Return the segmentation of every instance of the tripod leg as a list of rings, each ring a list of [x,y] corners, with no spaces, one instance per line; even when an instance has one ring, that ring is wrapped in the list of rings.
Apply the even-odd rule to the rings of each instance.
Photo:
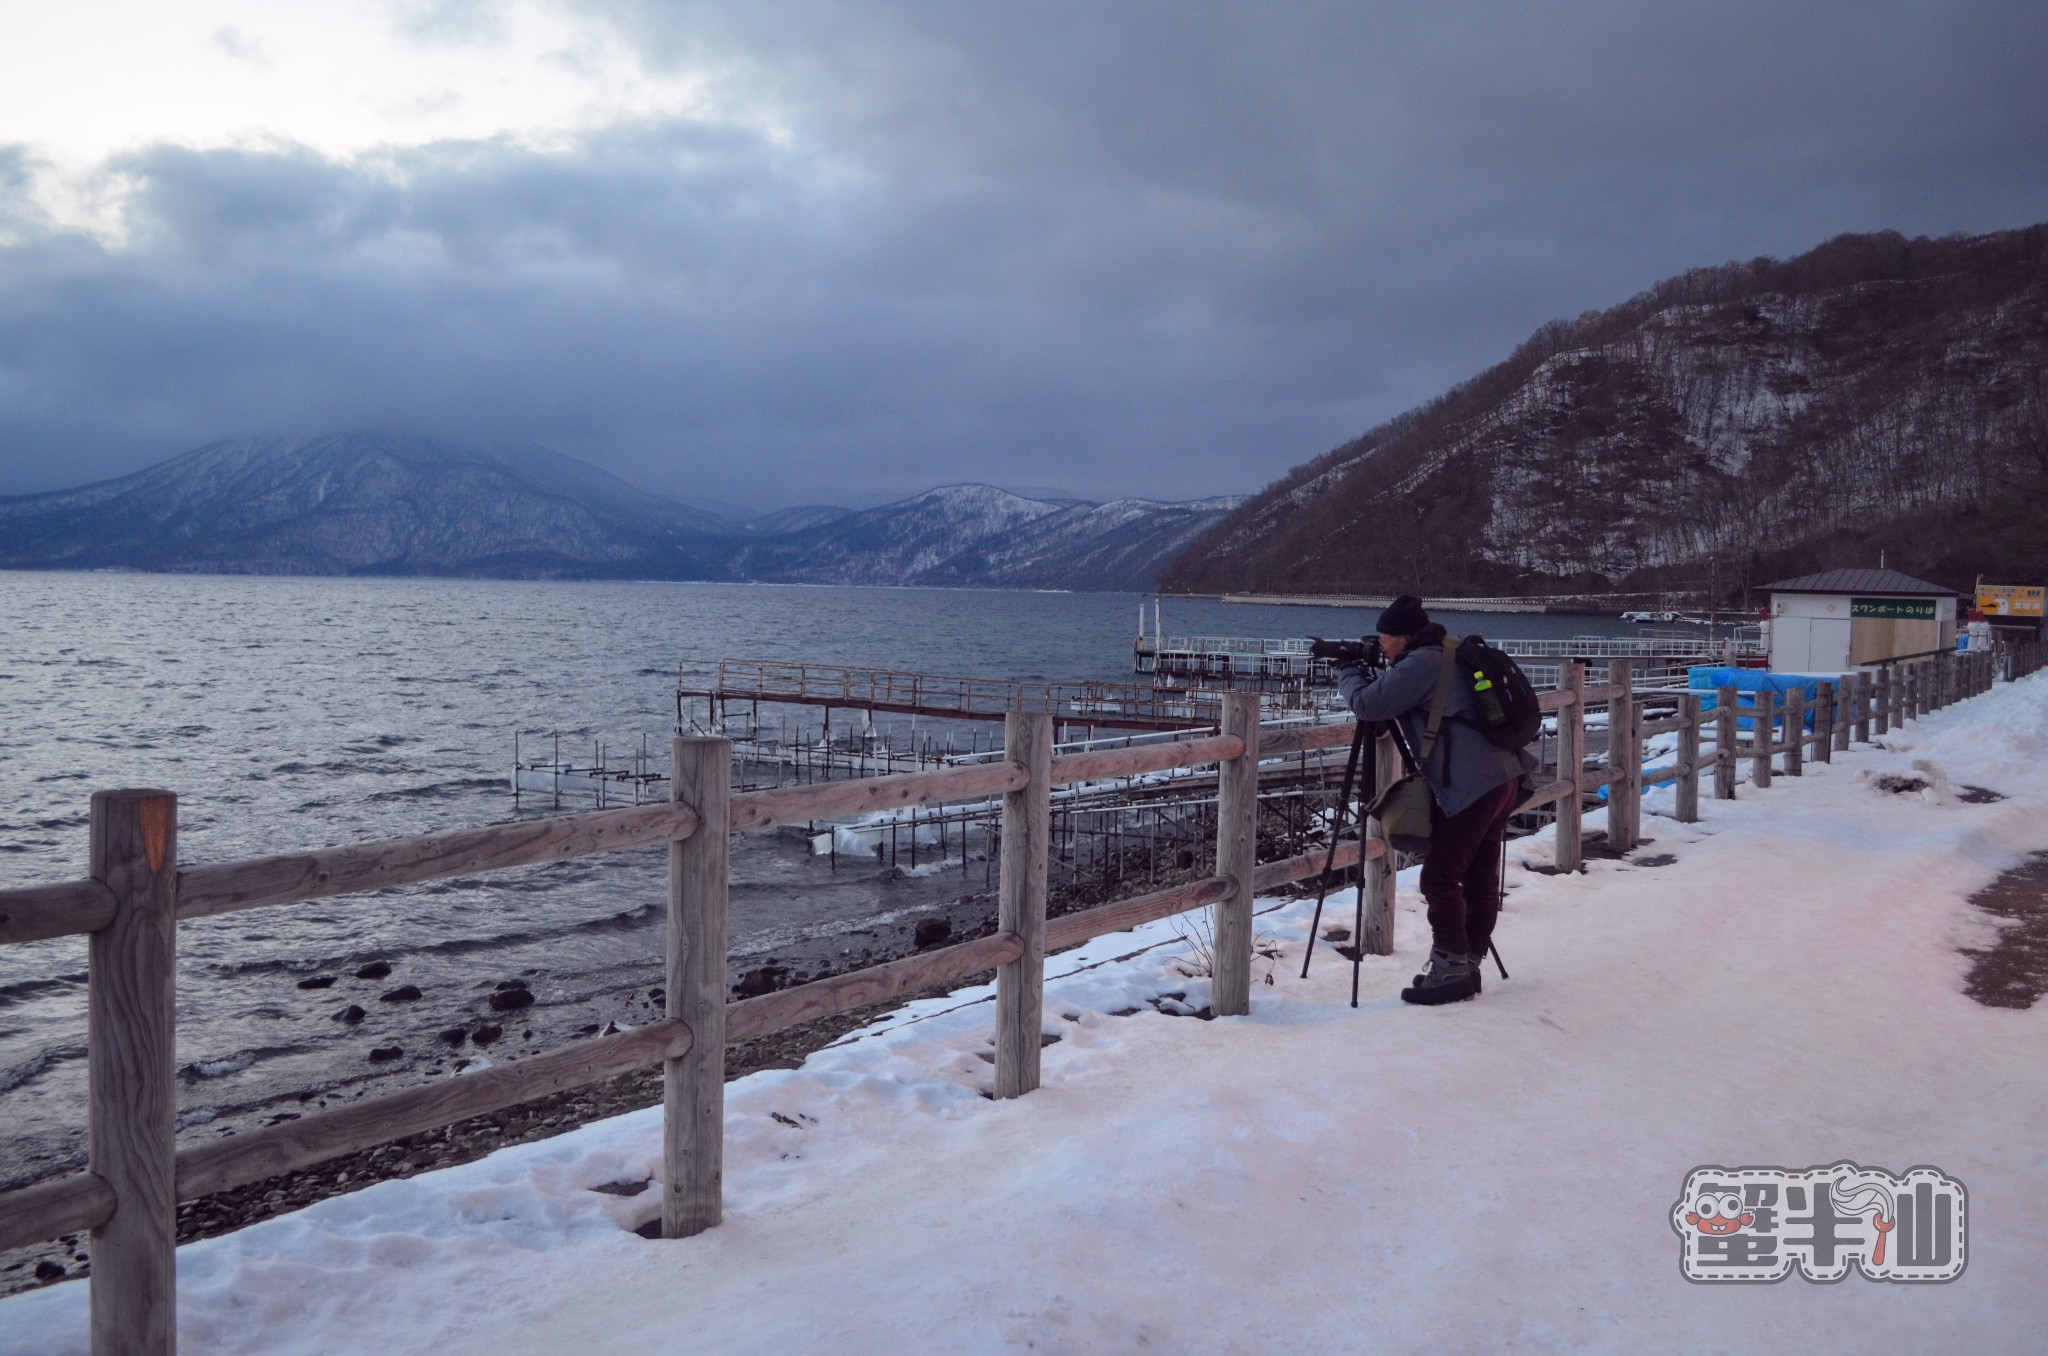
[[[1507,859],[1506,834],[1503,828],[1500,869],[1497,885],[1499,897],[1496,915],[1496,927],[1499,918],[1504,910],[1505,900]],[[1502,962],[1497,947],[1489,939],[1489,949],[1504,981],[1508,975]]]
[[[1318,895],[1304,956],[1302,979],[1307,977],[1317,936],[1339,839],[1349,807],[1367,727],[1361,721],[1354,733],[1340,792],[1340,798],[1332,825],[1329,850],[1319,884]]]
[[[1358,1008],[1363,952],[1364,900],[1364,874],[1368,864],[1361,860],[1355,899],[1355,914],[1353,938],[1354,955],[1350,1007]]]

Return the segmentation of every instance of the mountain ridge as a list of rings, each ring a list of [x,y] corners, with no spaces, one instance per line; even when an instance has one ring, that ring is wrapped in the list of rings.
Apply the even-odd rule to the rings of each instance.
[[[1213,499],[1194,506],[1119,500],[1117,509],[1070,500],[1042,501],[984,485],[945,486],[865,511],[809,505],[736,521],[640,489],[600,469],[536,444],[481,446],[400,433],[353,431],[305,439],[269,437],[219,440],[129,475],[60,491],[0,498],[0,568],[117,568],[208,572],[351,575],[401,574],[531,578],[654,578],[1102,589],[1149,588],[1160,565],[1237,501]],[[1047,517],[1066,526],[1009,541],[1021,528]]]

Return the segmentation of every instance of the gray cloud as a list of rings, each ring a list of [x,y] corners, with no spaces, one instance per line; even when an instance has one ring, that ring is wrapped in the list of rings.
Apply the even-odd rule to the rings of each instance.
[[[231,24],[214,30],[210,40],[215,50],[230,60],[263,69],[270,69],[274,64],[265,44],[258,38]]]
[[[655,62],[706,68],[791,130],[788,139],[682,120],[614,128],[552,154],[500,142],[447,144],[346,165],[303,151],[141,150],[108,167],[137,185],[134,240],[111,249],[40,220],[26,197],[23,150],[0,153],[0,491],[41,489],[126,470],[220,435],[382,425],[468,438],[536,438],[658,490],[770,504],[898,493],[957,478],[1175,496],[1244,491],[1499,358],[1541,321],[1617,301],[1669,272],[1733,257],[1792,253],[1845,230],[1978,231],[2048,218],[2048,104],[2038,94],[2048,23],[2039,5],[1470,6],[864,3],[691,6],[595,0],[585,6]],[[403,12],[435,41],[489,40],[491,6],[419,5]]]

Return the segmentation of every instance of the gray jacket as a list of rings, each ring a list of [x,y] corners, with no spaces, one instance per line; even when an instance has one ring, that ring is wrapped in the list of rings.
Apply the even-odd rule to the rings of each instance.
[[[1449,690],[1436,746],[1421,770],[1443,814],[1454,815],[1505,782],[1519,779],[1535,764],[1526,752],[1503,750],[1487,740],[1478,722],[1477,706],[1471,692],[1454,678]],[[1398,720],[1412,752],[1421,757],[1429,715],[1442,665],[1453,661],[1444,648],[1445,628],[1433,623],[1415,636],[1400,660],[1379,677],[1370,681],[1357,668],[1343,668],[1338,677],[1339,690],[1355,716],[1362,721]]]

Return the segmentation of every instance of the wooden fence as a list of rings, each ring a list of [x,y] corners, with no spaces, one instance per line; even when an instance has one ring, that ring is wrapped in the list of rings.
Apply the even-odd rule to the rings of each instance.
[[[720,1222],[725,1054],[728,1044],[996,969],[995,1096],[1013,1098],[1038,1087],[1043,964],[1047,952],[1194,908],[1213,908],[1213,1011],[1221,1017],[1249,1012],[1255,895],[1320,872],[1324,852],[1256,862],[1258,760],[1348,745],[1352,724],[1261,730],[1256,693],[1223,693],[1221,734],[1179,742],[1052,756],[1053,716],[1011,713],[1002,762],[732,795],[729,740],[677,738],[671,801],[212,865],[179,865],[177,796],[164,790],[109,790],[92,796],[88,880],[0,891],[0,945],[89,933],[89,1170],[0,1195],[0,1248],[91,1230],[90,1316],[94,1352],[171,1353],[175,1349],[175,1204],[660,1062],[664,1069],[663,1236],[690,1236]],[[669,845],[665,1017],[642,1027],[178,1151],[175,1145],[173,984],[178,921],[659,844]],[[1003,797],[998,927],[993,935],[738,1002],[727,1002],[728,834],[877,811]],[[1636,693],[1628,660],[1613,663],[1608,686],[1588,688],[1584,663],[1572,662],[1542,705],[1556,715],[1558,773],[1523,808],[1555,807],[1559,868],[1580,866],[1586,797],[1608,787],[1608,847],[1625,852],[1640,840],[1644,739],[1678,732],[1676,816],[1696,819],[1699,774],[1712,767],[1716,797],[1735,795],[1737,757],[1752,759],[1754,783],[1768,786],[1778,757],[1787,773],[1993,683],[1991,657],[1960,655],[1856,675],[1823,687],[1810,711],[1801,693],[1740,699],[1724,688],[1708,720],[1699,693]],[[1047,920],[1049,791],[1057,785],[1216,763],[1220,802],[1215,876]],[[1339,847],[1337,866],[1363,866],[1369,914],[1363,948],[1392,955],[1395,861],[1373,820],[1362,836]],[[1590,707],[1606,707],[1609,756],[1604,772],[1585,769]],[[1999,656],[2012,678],[2042,667],[2042,645]],[[1395,755],[1385,740],[1375,754],[1389,776]],[[1645,721],[1645,700],[1676,714]],[[1702,757],[1702,735],[1713,727],[1714,759]]]

